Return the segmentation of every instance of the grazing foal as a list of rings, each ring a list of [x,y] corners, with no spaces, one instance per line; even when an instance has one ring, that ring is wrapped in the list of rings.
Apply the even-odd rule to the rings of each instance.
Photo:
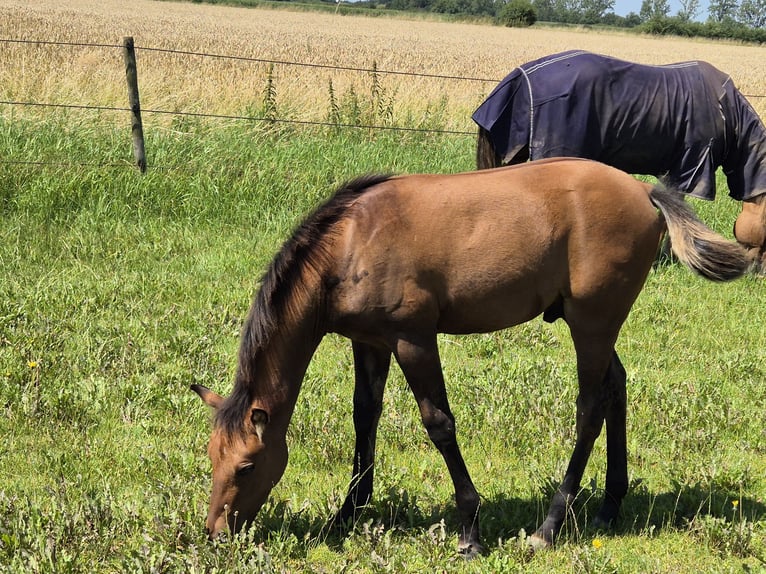
[[[651,268],[662,234],[668,230],[677,258],[710,280],[728,280],[743,274],[748,264],[742,248],[707,229],[676,194],[649,186],[614,168],[586,160],[560,159],[457,175],[367,176],[344,185],[300,225],[273,260],[256,295],[243,328],[236,377],[231,395],[224,398],[197,384],[193,388],[216,412],[208,450],[214,472],[207,527],[212,538],[228,527],[234,530],[253,519],[282,475],[287,463],[286,433],[308,364],[325,333],[336,332],[352,340],[355,369],[354,414],[356,441],[352,482],[337,520],[349,520],[372,496],[374,453],[384,387],[392,355],[399,364],[416,401],[428,435],[443,456],[453,482],[459,519],[459,551],[469,557],[483,550],[479,538],[479,498],[460,451],[439,358],[437,333],[464,334],[493,331],[523,323],[543,313],[546,320],[562,319],[568,324],[577,356],[578,386],[575,445],[565,476],[533,541],[548,546],[555,538],[576,495],[592,446],[606,421],[607,437],[606,495],[597,519],[607,525],[614,520],[627,489],[625,372],[614,348],[618,333]]]

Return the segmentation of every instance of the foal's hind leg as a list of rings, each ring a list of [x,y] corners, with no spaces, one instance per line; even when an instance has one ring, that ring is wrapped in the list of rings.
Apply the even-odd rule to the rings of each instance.
[[[449,406],[438,351],[436,335],[432,334],[419,338],[407,340],[398,340],[396,348],[396,357],[418,404],[422,420],[430,438],[444,458],[455,489],[456,504],[461,524],[458,546],[459,553],[467,557],[472,557],[484,551],[479,541],[479,496],[473,484],[460,451],[456,437],[455,421]]]
[[[353,341],[353,348],[355,379],[355,388],[353,402],[353,418],[356,436],[352,478],[346,498],[334,521],[339,526],[356,519],[357,509],[369,503],[372,495],[374,462],[377,429],[382,410],[383,395],[390,364],[391,354],[389,350]]]
[[[577,400],[576,430],[577,434],[576,444],[563,480],[550,505],[546,519],[531,538],[532,547],[543,547],[551,544],[558,535],[574,500],[580,488],[580,483],[595,441],[601,432],[606,412],[604,400],[605,390],[611,388],[610,366],[614,355],[613,344],[616,337],[579,333],[570,325],[577,354],[577,363],[579,392]]]
[[[605,496],[601,507],[593,523],[595,528],[608,528],[617,518],[621,503],[628,489],[626,421],[627,400],[626,387],[626,372],[616,352],[613,355],[605,380],[602,393],[605,406],[607,453],[607,467]]]

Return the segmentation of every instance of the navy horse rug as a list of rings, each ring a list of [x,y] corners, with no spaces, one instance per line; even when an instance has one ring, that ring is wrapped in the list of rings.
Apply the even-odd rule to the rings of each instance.
[[[766,192],[766,128],[747,100],[738,90],[729,76],[706,62],[696,61],[657,66],[637,64],[583,51],[568,51],[523,64],[501,81],[471,117],[479,126],[478,168],[482,168],[550,157],[572,156],[597,160],[631,173],[661,176],[666,184],[703,199],[713,199],[715,195],[715,171],[721,165],[727,178],[730,195],[737,200],[745,200]]]

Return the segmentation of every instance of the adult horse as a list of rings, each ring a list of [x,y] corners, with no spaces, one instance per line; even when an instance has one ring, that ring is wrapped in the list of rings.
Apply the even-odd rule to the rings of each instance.
[[[593,445],[605,420],[607,431],[607,491],[597,519],[606,524],[614,520],[627,489],[625,372],[614,348],[621,327],[650,270],[662,235],[667,227],[677,258],[710,280],[728,280],[742,275],[748,267],[744,249],[707,229],[676,194],[641,182],[607,165],[579,159],[554,159],[503,168],[454,175],[370,176],[347,183],[302,223],[279,251],[264,276],[243,328],[233,391],[226,399],[199,384],[192,387],[216,411],[208,451],[213,470],[212,491],[206,526],[211,538],[228,528],[235,530],[254,518],[287,465],[286,434],[306,369],[323,335],[333,331],[351,339],[355,366],[354,421],[356,436],[353,477],[338,519],[344,522],[371,498],[376,434],[391,357],[395,357],[413,393],[428,435],[444,458],[454,486],[460,524],[458,549],[467,556],[479,552],[479,497],[460,452],[439,358],[436,333],[462,334],[493,331],[526,322],[542,313],[549,322],[561,317],[568,324],[576,351],[579,392],[577,400],[576,443],[564,479],[534,540],[541,546],[553,542],[575,497]]]
[[[583,51],[567,51],[522,64],[502,80],[472,115],[478,126],[477,165],[480,169],[544,158],[570,156],[597,160],[631,173],[661,176],[669,186],[704,199],[713,200],[716,191],[715,172],[720,165],[726,174],[730,195],[744,204],[734,230],[737,239],[750,250],[754,261],[766,263],[766,127],[728,75],[705,62],[695,61],[658,66],[642,65]]]

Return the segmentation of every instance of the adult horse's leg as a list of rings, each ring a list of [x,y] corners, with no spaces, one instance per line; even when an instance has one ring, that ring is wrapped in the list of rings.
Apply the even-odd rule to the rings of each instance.
[[[601,431],[606,413],[604,397],[608,395],[613,385],[610,365],[615,355],[613,349],[614,337],[601,334],[583,334],[573,327],[568,318],[576,350],[579,392],[577,399],[576,432],[578,437],[563,480],[550,505],[547,517],[531,538],[530,542],[535,549],[551,545],[559,533],[580,487],[581,480],[594,443]],[[612,424],[618,424],[619,418],[611,418]],[[612,472],[613,480],[620,475]]]
[[[450,410],[441,367],[436,337],[435,333],[396,342],[395,356],[416,399],[423,423],[431,440],[443,456],[452,480],[455,491],[456,504],[461,524],[458,546],[459,552],[467,557],[472,557],[484,551],[479,541],[479,495],[470,477],[457,442],[454,416]]]
[[[352,478],[346,498],[334,521],[339,526],[355,520],[358,509],[369,503],[373,488],[374,461],[377,429],[382,410],[383,394],[390,366],[391,352],[387,349],[380,348],[354,341],[353,350],[355,377],[355,388],[353,402],[353,418],[356,436]]]

